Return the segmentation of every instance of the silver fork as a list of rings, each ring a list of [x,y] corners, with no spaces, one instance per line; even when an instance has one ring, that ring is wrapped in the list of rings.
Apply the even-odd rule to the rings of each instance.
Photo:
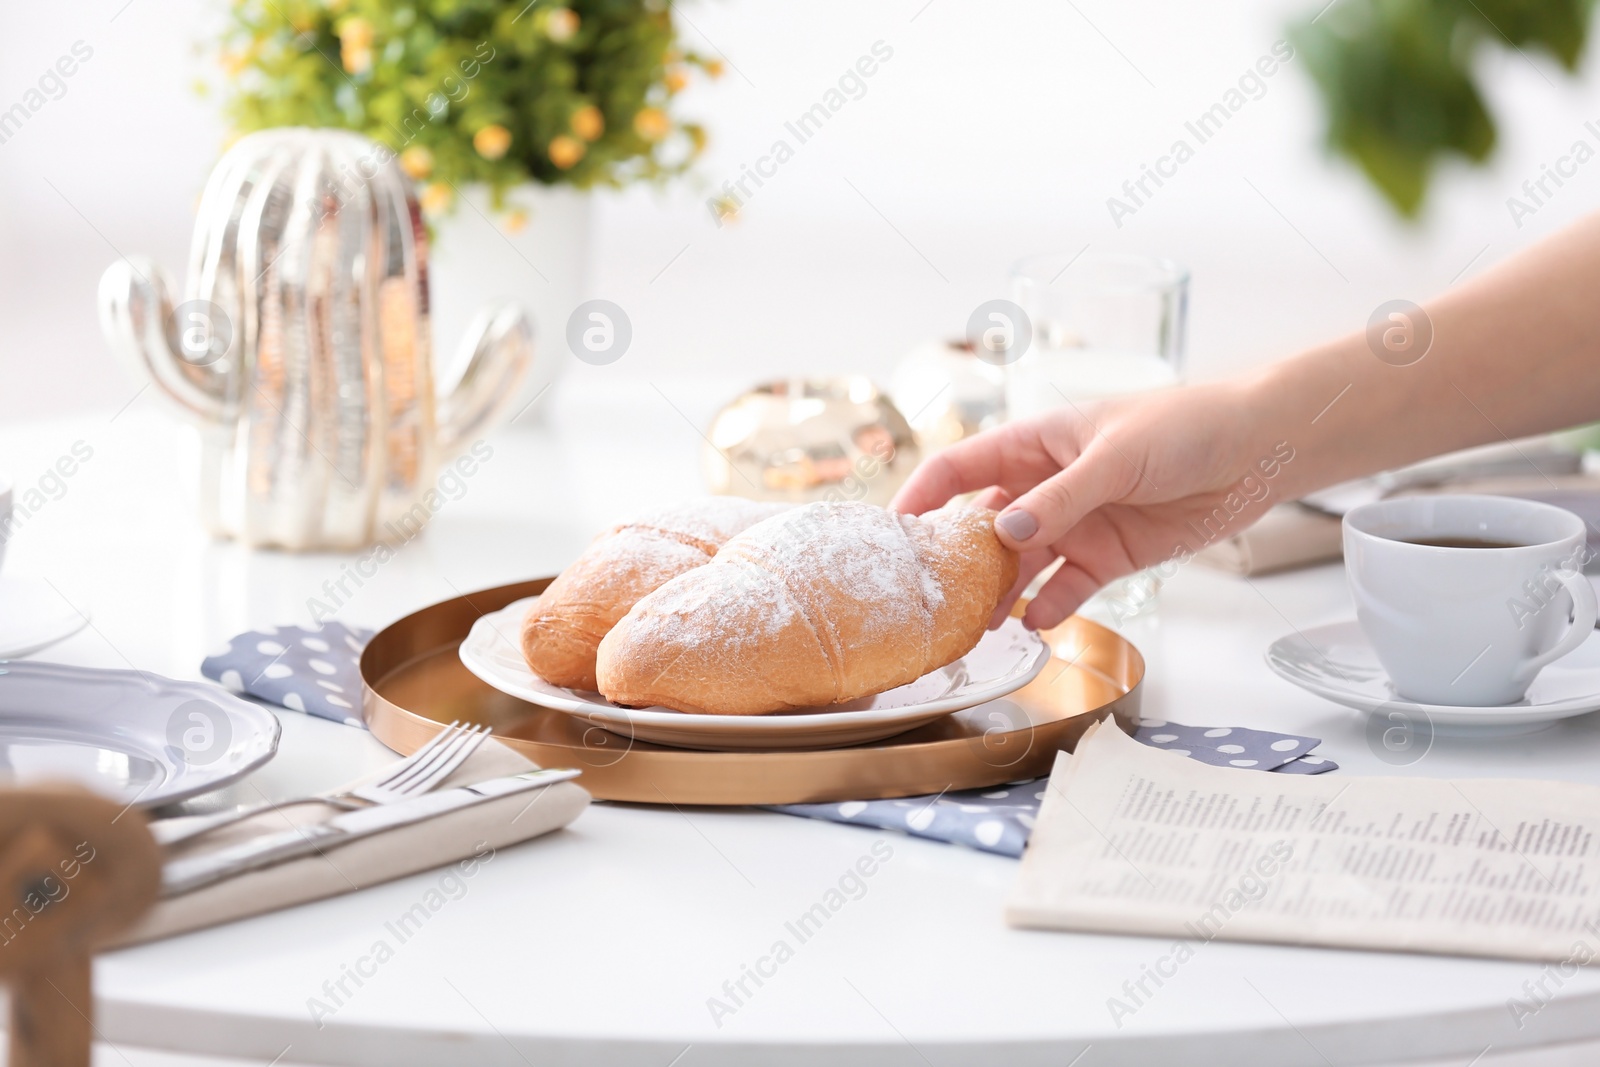
[[[303,797],[279,803],[270,802],[205,818],[156,822],[149,827],[153,836],[160,845],[172,845],[251,818],[264,812],[307,803],[323,803],[350,810],[362,807],[385,804],[425,793],[459,767],[492,732],[488,726],[462,726],[458,719],[442,730],[414,753],[391,766],[382,778],[352,790],[332,795]],[[168,825],[181,820],[181,826]]]

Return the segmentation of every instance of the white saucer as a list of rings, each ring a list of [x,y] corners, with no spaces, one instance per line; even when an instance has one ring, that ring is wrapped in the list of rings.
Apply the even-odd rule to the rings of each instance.
[[[664,708],[628,709],[609,703],[600,695],[549,685],[530,671],[517,643],[523,619],[535,598],[526,598],[478,619],[460,648],[460,659],[472,673],[498,690],[531,703],[578,716],[588,723],[633,739],[665,745],[713,751],[815,749],[866,743],[899,734],[947,715],[1005,696],[1027,684],[1042,671],[1051,654],[1040,638],[1014,618],[986,634],[969,654],[904,686],[850,704],[760,716],[686,714]]]
[[[131,806],[154,807],[220,788],[268,761],[275,753],[281,728],[273,713],[209,683],[174,680],[143,671],[95,669],[30,661],[0,661],[0,781],[73,780]]]
[[[1399,697],[1357,621],[1352,620],[1304,629],[1275,641],[1266,652],[1267,665],[1277,674],[1300,687],[1342,705],[1366,712],[1397,711],[1423,715],[1437,734],[1449,736],[1505,736],[1536,731],[1562,719],[1600,710],[1600,631],[1594,632],[1578,649],[1542,670],[1529,689],[1524,700],[1512,705],[1481,707],[1421,704]]]
[[[0,659],[29,655],[76,633],[90,621],[86,610],[67,602],[46,580],[34,577],[3,574],[0,578]]]

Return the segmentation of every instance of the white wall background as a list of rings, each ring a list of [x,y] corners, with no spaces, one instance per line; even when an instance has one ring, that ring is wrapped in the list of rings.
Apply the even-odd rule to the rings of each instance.
[[[1281,36],[1283,23],[1321,0],[1237,0],[1199,5],[1168,0],[895,0],[891,2],[690,0],[683,31],[695,46],[725,54],[737,70],[682,99],[713,130],[699,185],[603,195],[592,289],[626,308],[635,323],[634,347],[623,361],[574,376],[757,378],[799,369],[863,371],[884,379],[897,357],[920,339],[957,334],[976,303],[1004,293],[1007,265],[1027,252],[1077,248],[1167,254],[1192,267],[1191,376],[1206,379],[1273,358],[1328,335],[1360,327],[1376,304],[1393,297],[1424,298],[1589,210],[1600,190],[1600,163],[1591,164],[1519,230],[1504,200],[1600,119],[1600,89],[1592,61],[1575,81],[1544,60],[1499,54],[1487,68],[1502,140],[1492,168],[1448,171],[1421,225],[1400,225],[1352,171],[1320,150],[1320,118],[1303,68],[1292,62],[1136,216],[1115,228],[1104,204]],[[79,39],[95,55],[0,152],[0,418],[11,420],[126,404],[138,385],[101,344],[93,301],[99,272],[120,253],[147,252],[181,275],[197,196],[223,136],[214,105],[193,95],[222,0],[91,0],[70,4],[11,4],[0,18],[0,111],[16,100]],[[735,176],[879,39],[895,50],[860,100],[852,101],[757,193],[736,225],[717,229],[703,203],[709,187]]]

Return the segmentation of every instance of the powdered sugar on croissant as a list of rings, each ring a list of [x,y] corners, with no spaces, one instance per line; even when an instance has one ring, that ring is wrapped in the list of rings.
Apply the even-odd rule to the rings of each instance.
[[[1017,559],[993,535],[993,511],[953,507],[922,517],[900,515],[865,503],[810,503],[762,522],[726,543],[711,563],[676,577],[639,601],[601,642],[596,671],[601,693],[615,703],[725,714],[754,714],[847,701],[902,685],[965,654],[978,642],[997,603],[1016,579]]]
[[[586,690],[596,689],[595,658],[601,639],[639,599],[681,573],[705,565],[726,541],[760,521],[782,511],[786,505],[766,504],[730,497],[710,497],[661,508],[602,533],[581,556],[551,583],[524,620],[521,638],[524,657],[535,673],[552,684]]]

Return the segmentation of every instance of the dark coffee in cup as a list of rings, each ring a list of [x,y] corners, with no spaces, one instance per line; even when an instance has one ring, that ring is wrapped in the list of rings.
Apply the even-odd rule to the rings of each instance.
[[[1422,538],[1402,538],[1406,543],[1430,547],[1476,549],[1499,549],[1523,547],[1519,542],[1468,537],[1424,537]]]

